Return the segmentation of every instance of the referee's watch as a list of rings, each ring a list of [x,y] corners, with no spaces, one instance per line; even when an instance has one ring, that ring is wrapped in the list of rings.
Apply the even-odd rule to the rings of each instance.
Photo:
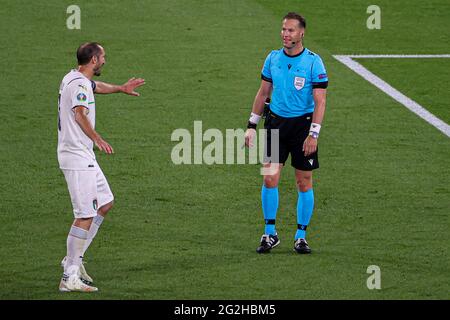
[[[309,136],[310,136],[315,139],[318,139],[319,135],[319,133],[311,131],[309,132]]]

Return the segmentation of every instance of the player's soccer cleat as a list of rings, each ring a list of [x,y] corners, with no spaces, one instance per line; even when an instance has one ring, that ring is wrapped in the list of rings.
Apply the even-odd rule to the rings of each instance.
[[[294,249],[297,253],[302,254],[307,254],[311,253],[311,250],[307,243],[305,239],[300,238],[296,240],[294,244]]]
[[[98,288],[88,285],[82,282],[80,278],[77,274],[73,274],[69,276],[65,274],[63,274],[63,276],[60,282],[59,287],[59,291],[62,292],[93,292],[98,291]]]
[[[82,281],[86,284],[88,285],[92,285],[93,283],[93,279],[88,275],[84,266],[84,262],[83,261],[79,268],[79,272],[78,274],[81,280]],[[67,256],[66,258],[65,256],[61,262],[61,267],[64,268],[67,260]]]
[[[261,238],[260,246],[256,249],[257,253],[266,253],[270,252],[270,250],[280,244],[280,241],[277,235],[268,235],[264,234]]]

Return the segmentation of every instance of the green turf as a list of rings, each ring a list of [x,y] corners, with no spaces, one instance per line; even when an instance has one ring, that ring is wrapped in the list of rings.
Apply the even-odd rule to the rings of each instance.
[[[128,1],[78,2],[82,12],[82,30],[65,29],[67,1],[49,1],[38,3],[3,0],[0,13],[1,41],[0,59],[2,96],[0,103],[2,114],[0,151],[2,187],[0,191],[0,275],[1,299],[448,299],[450,176],[450,140],[333,58],[332,54],[369,53],[449,53],[449,11],[447,1],[378,1],[382,11],[382,29],[378,31],[365,28],[367,1],[303,1],[300,7],[297,1]],[[244,127],[259,83],[261,66],[268,51],[279,46],[280,17],[289,10],[300,10],[308,20],[307,47],[323,56],[330,78],[327,112],[320,140],[321,169],[315,173],[316,209],[307,235],[315,254],[300,257],[291,251],[296,225],[296,195],[293,172],[287,167],[281,180],[278,228],[282,243],[271,255],[259,256],[254,252],[264,227],[259,202],[261,182],[258,165],[173,165],[169,156],[174,145],[169,136],[177,127],[192,130],[194,120],[203,120],[203,129]],[[58,294],[57,289],[67,233],[73,217],[67,188],[56,159],[57,92],[62,76],[75,64],[74,51],[82,41],[99,40],[107,50],[107,61],[101,80],[118,83],[132,76],[144,77],[147,82],[138,99],[122,95],[97,96],[97,129],[116,150],[115,156],[97,155],[116,198],[116,204],[86,255],[87,269],[101,289],[96,295]],[[431,60],[419,69],[413,63],[394,60],[387,67],[367,60],[374,72],[408,89],[405,80],[395,78],[398,71],[418,88],[418,76],[428,70],[439,71],[442,62]],[[424,85],[411,92],[412,98],[444,116],[449,93],[421,97],[423,90],[445,90],[449,78],[435,85],[436,77],[427,73]],[[367,266],[379,265],[382,273],[382,290],[367,290]]]
[[[450,124],[450,110],[448,102],[450,101],[450,90],[446,87],[450,81],[450,73],[445,71],[450,69],[450,58],[416,59],[390,59],[358,59],[358,61],[371,71],[401,92],[418,103],[445,122]]]

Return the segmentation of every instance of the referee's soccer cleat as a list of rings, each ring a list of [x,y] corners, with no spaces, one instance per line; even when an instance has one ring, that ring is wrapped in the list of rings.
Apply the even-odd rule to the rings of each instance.
[[[83,282],[88,285],[92,285],[93,283],[93,279],[88,275],[86,270],[84,266],[84,262],[82,262],[79,268],[79,272],[78,274],[82,282]],[[67,260],[67,257],[63,257],[65,258],[61,261],[61,267],[64,268]]]
[[[264,234],[263,236],[262,234],[260,245],[256,250],[256,252],[261,254],[264,253],[269,253],[271,249],[275,247],[280,244],[280,241],[277,235],[268,235]]]
[[[310,254],[311,252],[311,250],[307,243],[305,239],[300,238],[296,240],[294,244],[294,249],[297,253],[302,254]]]
[[[59,291],[62,292],[86,292],[86,293],[99,291],[98,290],[98,288],[85,284],[76,273],[69,276],[65,274],[63,274],[63,276],[60,282],[59,287]]]

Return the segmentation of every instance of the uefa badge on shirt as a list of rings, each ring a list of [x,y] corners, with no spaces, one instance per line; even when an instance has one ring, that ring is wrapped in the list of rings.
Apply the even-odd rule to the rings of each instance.
[[[301,90],[304,86],[305,82],[305,78],[301,77],[295,77],[294,80],[294,85],[297,90]]]
[[[81,102],[85,102],[87,100],[87,96],[83,93],[79,93],[77,96],[77,100]]]

